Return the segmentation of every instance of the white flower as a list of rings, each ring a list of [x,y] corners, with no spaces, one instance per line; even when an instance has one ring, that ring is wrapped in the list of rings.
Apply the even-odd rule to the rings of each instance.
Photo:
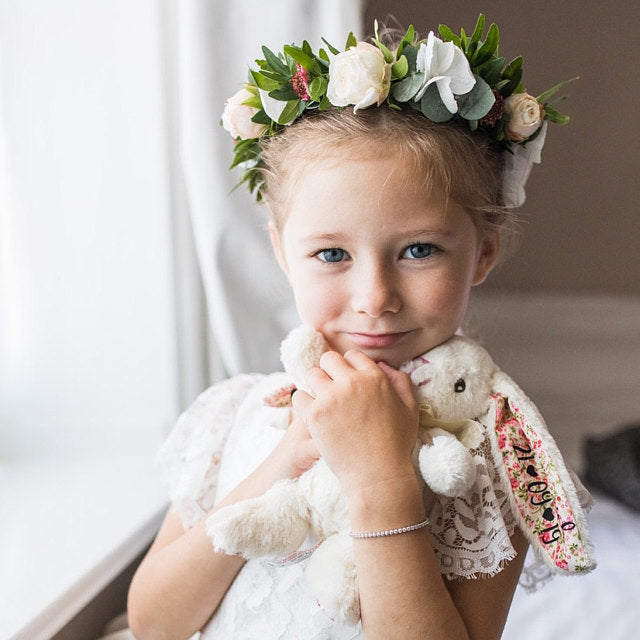
[[[420,100],[429,85],[436,83],[442,102],[451,113],[457,113],[458,108],[454,95],[463,95],[471,91],[476,81],[464,52],[452,42],[444,42],[434,36],[433,32],[429,32],[427,43],[422,43],[419,48],[416,63],[417,70],[425,74],[425,79],[420,89],[416,95],[415,100]]]
[[[226,101],[222,116],[222,125],[231,135],[235,139],[250,139],[259,137],[265,129],[266,125],[253,122],[251,118],[258,112],[257,108],[242,104],[253,96],[246,88],[242,88],[235,94]]]
[[[354,105],[354,112],[377,103],[378,107],[386,98],[390,90],[391,65],[385,62],[383,53],[376,46],[360,41],[356,46],[338,54],[331,60],[329,72],[329,82],[327,92],[327,96],[331,104],[335,106],[341,106]]]
[[[543,105],[538,102],[536,98],[524,93],[513,94],[505,99],[504,106],[508,119],[505,125],[505,134],[508,140],[512,142],[521,142],[526,140],[532,136],[540,127],[543,121],[545,113]]]

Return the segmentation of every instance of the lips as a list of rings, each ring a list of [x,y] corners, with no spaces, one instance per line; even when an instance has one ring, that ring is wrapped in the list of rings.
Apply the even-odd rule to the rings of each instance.
[[[367,348],[371,349],[376,348],[381,348],[393,346],[399,342],[409,332],[398,332],[396,333],[383,333],[379,334],[359,333],[349,333],[349,336],[356,345],[362,348]]]

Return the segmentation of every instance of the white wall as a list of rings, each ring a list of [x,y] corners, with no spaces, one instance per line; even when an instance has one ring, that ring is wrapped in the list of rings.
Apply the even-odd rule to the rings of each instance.
[[[173,264],[169,204],[160,25],[157,2],[152,0],[97,2],[81,0],[0,0],[0,459],[10,457],[27,443],[30,451],[44,434],[60,429],[105,430],[165,426],[174,419],[177,407]]]

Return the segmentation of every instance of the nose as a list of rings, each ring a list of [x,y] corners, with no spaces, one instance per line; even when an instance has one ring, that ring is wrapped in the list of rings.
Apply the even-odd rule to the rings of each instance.
[[[357,312],[376,318],[386,313],[396,313],[400,310],[402,303],[397,279],[391,270],[379,265],[372,265],[363,268],[356,274],[352,286],[352,299],[353,309]]]

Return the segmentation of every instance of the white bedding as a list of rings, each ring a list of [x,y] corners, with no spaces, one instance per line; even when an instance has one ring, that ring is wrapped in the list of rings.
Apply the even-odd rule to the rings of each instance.
[[[572,577],[556,577],[533,593],[527,593],[521,588],[517,589],[502,640],[629,640],[640,637],[637,612],[640,607],[640,514],[602,496],[596,495],[596,502],[588,518],[599,566],[589,575]]]
[[[585,465],[583,450],[585,439],[590,436],[600,437],[630,423],[640,423],[640,298],[509,295],[494,294],[476,299],[472,305],[468,332],[485,344],[498,364],[519,383],[539,407],[567,462],[583,477]],[[596,503],[588,517],[598,565],[594,572],[580,577],[557,577],[531,594],[519,588],[516,593],[503,638],[507,640],[628,640],[640,637],[640,514],[603,496],[595,495]]]

